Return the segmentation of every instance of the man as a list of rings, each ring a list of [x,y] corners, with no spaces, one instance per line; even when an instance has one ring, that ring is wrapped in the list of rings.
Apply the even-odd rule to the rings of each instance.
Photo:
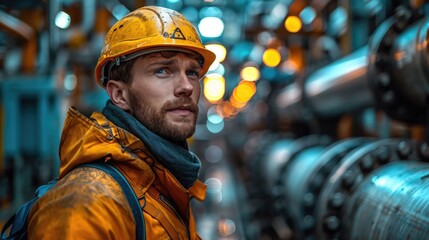
[[[135,10],[116,23],[107,33],[104,46],[95,70],[97,82],[106,89],[110,99],[101,113],[95,112],[88,118],[79,113],[76,109],[70,108],[64,123],[60,149],[61,166],[58,183],[33,206],[28,221],[29,239],[135,239],[135,223],[128,203],[118,184],[106,173],[98,169],[87,167],[75,168],[81,164],[100,160],[111,163],[124,174],[140,201],[144,216],[146,239],[199,239],[190,205],[190,198],[204,200],[206,186],[197,180],[200,164],[199,160],[188,148],[186,141],[194,132],[198,113],[198,102],[200,94],[200,81],[215,58],[214,54],[204,48],[197,32],[190,22],[179,13],[169,9],[151,6]]]

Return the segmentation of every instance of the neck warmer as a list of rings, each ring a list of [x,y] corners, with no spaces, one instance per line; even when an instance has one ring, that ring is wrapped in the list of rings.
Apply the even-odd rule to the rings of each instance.
[[[133,116],[115,105],[109,100],[108,100],[105,107],[102,111],[103,115],[117,126],[124,129],[137,137],[144,142],[144,143],[149,150],[163,166],[167,168],[187,190],[197,179],[201,163],[197,156],[187,149],[187,145],[182,146],[161,137],[148,129],[138,120]]]

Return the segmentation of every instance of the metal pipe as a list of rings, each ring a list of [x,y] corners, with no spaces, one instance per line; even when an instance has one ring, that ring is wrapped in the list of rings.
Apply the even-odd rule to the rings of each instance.
[[[314,72],[301,83],[296,83],[285,87],[276,98],[276,108],[280,111],[279,115],[284,118],[301,119],[307,119],[309,112],[316,116],[327,117],[337,116],[376,105],[380,106],[391,118],[408,122],[424,122],[426,118],[425,111],[427,104],[429,92],[429,56],[428,52],[429,18],[425,18],[414,22],[407,18],[407,12],[398,11],[397,15],[384,22],[373,35],[369,45]]]
[[[332,116],[342,114],[373,105],[372,93],[367,83],[368,52],[368,48],[364,47],[341,59],[313,73],[310,77],[306,79],[304,86],[304,92],[305,98],[315,113],[321,116]]]
[[[11,15],[6,13],[7,12],[0,11],[0,27],[5,28],[9,31],[18,36],[26,40],[27,41],[33,40],[35,36],[35,32],[33,28],[30,27],[30,26],[23,22],[19,19]]]
[[[285,212],[292,223],[291,224],[297,239],[314,239],[315,235],[316,215],[316,206],[320,192],[327,180],[332,170],[333,172],[344,156],[350,152],[366,144],[370,143],[373,139],[365,138],[350,138],[335,143],[328,146],[315,146],[300,152],[289,165],[286,171],[282,174],[281,178],[284,188],[284,192]]]
[[[365,144],[346,154],[330,173],[320,193],[316,207],[316,235],[322,239],[371,239],[405,239],[401,228],[395,227],[407,220],[411,221],[416,215],[423,219],[422,225],[427,227],[427,207],[423,206],[418,210],[410,208],[418,208],[415,200],[420,199],[419,194],[413,197],[413,193],[419,192],[423,195],[428,195],[422,190],[426,188],[428,183],[424,180],[429,172],[427,149],[427,144],[409,139],[384,139]],[[401,214],[411,216],[381,216],[386,209],[389,215],[390,208],[396,208],[404,210]],[[381,169],[394,165],[397,162],[403,162],[402,167],[397,167],[398,171],[391,171],[387,174],[380,174]],[[369,230],[380,231],[389,229],[391,235],[387,235],[383,237],[372,236]],[[359,207],[369,194],[374,196],[367,200],[375,205]],[[410,205],[402,207],[393,201],[391,206],[392,199],[397,199],[405,204],[408,200]],[[372,182],[382,175],[384,179],[379,181],[380,189]],[[409,239],[425,239],[417,237],[426,234],[423,230],[421,235],[410,235]],[[413,166],[413,161],[419,161],[426,165]],[[410,233],[413,229],[417,231],[419,223],[416,228],[410,227],[406,232]],[[351,235],[349,231],[353,228],[360,229]],[[398,222],[386,224],[386,221],[393,221]],[[385,200],[377,202],[376,198]],[[413,176],[413,171],[419,174]],[[376,223],[381,225],[374,228]],[[394,234],[400,238],[393,238]],[[408,164],[413,167],[404,167]],[[422,181],[417,181],[420,176]],[[417,171],[418,168],[425,171]],[[361,225],[366,226],[361,229]],[[381,186],[382,181],[385,185]]]
[[[285,87],[276,98],[276,106],[279,110],[280,116],[285,117],[305,117],[304,108],[321,116],[329,117],[338,115],[364,108],[373,105],[374,101],[372,96],[372,92],[367,83],[368,53],[368,48],[364,47],[349,55],[334,62],[316,71],[304,80],[303,87],[298,84],[293,84]]]
[[[36,33],[34,29],[30,26],[24,22],[17,18],[2,11],[0,11],[0,28],[4,28],[8,31],[17,36],[25,40],[25,45],[23,49],[22,66],[23,72],[27,73],[31,73],[35,70],[35,66],[37,51],[37,42]]]
[[[363,235],[367,239],[387,240],[412,239],[426,239],[429,234],[429,214],[429,164],[420,162],[406,162],[402,161],[391,163],[367,176],[347,203],[344,220],[343,235],[343,239],[362,239]]]
[[[428,47],[429,18],[415,20],[410,12],[406,9],[399,8],[395,15],[387,20],[380,26],[372,37],[369,43],[370,55],[369,59],[368,82],[371,88],[378,107],[382,109],[390,118],[404,122],[421,124],[427,122],[427,109],[429,90],[429,82],[428,84],[429,70],[428,66],[429,58],[427,53]]]
[[[428,54],[429,18],[427,18],[409,27],[395,39],[393,48],[392,69],[392,81],[396,82],[398,87],[397,89],[405,95],[407,100],[413,105],[424,107],[427,103],[427,97],[429,93],[429,58]]]

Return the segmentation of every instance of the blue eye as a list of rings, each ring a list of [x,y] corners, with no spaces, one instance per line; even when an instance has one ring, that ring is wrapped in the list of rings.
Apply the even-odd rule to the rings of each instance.
[[[157,74],[161,74],[165,73],[165,69],[158,69],[154,72]]]
[[[155,70],[155,75],[157,75],[159,77],[166,77],[168,76],[168,72],[167,69],[163,68],[162,68]]]

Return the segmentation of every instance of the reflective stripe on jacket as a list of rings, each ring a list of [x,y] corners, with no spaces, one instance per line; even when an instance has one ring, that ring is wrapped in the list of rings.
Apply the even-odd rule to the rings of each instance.
[[[37,201],[30,213],[28,220],[28,239],[135,239],[135,223],[129,205],[118,183],[107,174],[100,170],[87,167],[75,168],[80,164],[99,160],[110,161],[122,172],[129,182],[140,201],[144,215],[146,230],[146,239],[201,239],[197,234],[195,222],[190,203],[191,197],[203,201],[205,196],[206,186],[198,180],[189,189],[185,189],[169,171],[157,162],[140,140],[128,132],[116,126],[106,119],[101,113],[95,112],[88,118],[79,113],[76,109],[70,108],[64,123],[60,146],[60,155],[61,163],[59,181],[50,191]]]

